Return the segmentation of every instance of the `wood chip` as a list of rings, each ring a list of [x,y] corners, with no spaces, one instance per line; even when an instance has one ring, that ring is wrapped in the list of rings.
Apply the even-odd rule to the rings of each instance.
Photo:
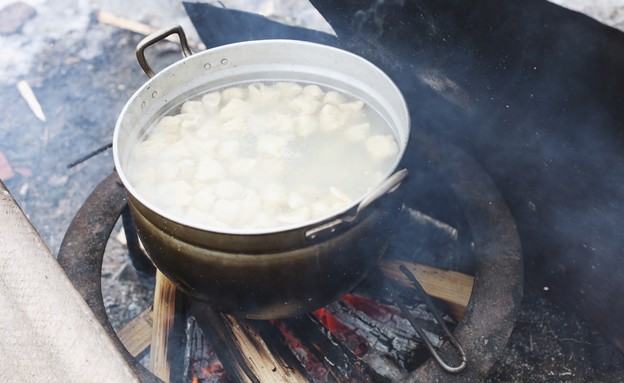
[[[146,350],[151,345],[153,319],[152,317],[153,313],[151,305],[121,329],[117,334],[121,341],[132,356],[136,357]]]
[[[380,268],[385,276],[406,286],[411,286],[411,284],[405,275],[400,271],[399,266],[404,265],[411,271],[427,293],[431,296],[440,299],[448,304],[455,318],[461,318],[468,303],[471,295],[475,277],[458,272],[443,270],[428,266],[406,262],[394,259],[382,259],[379,263]]]
[[[153,311],[152,317],[153,321],[150,356],[150,369],[155,375],[166,383],[170,382],[170,363],[168,356],[169,337],[172,329],[175,312],[175,305],[176,287],[159,271],[157,271]]]
[[[136,33],[144,35],[149,35],[157,30],[149,25],[138,22],[121,17],[105,11],[99,11],[97,16],[98,22],[105,24],[130,31]]]
[[[147,24],[124,18],[106,11],[99,11],[97,17],[97,18],[100,23],[126,30],[146,36],[157,31],[157,29]],[[189,45],[198,50],[202,50],[207,49],[203,43],[197,43],[189,40]],[[169,36],[165,39],[178,45],[179,41],[176,36]]]
[[[21,95],[27,103],[29,107],[36,117],[43,122],[45,122],[46,118],[41,106],[36,97],[32,89],[26,80],[22,80],[17,83],[17,88]]]

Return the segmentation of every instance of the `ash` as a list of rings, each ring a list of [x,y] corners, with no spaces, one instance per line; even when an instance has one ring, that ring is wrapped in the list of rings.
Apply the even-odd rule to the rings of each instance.
[[[155,279],[153,276],[142,274],[134,268],[130,260],[125,243],[125,237],[121,223],[118,222],[107,244],[104,256],[102,270],[102,293],[106,310],[110,321],[114,329],[118,331],[127,323],[153,304]]]
[[[134,48],[143,36],[97,22],[97,12],[102,8],[157,27],[179,22],[190,28],[180,3],[160,0],[147,7],[136,4],[137,10],[127,10],[134,3],[118,0],[108,2],[63,0],[54,2],[30,1],[20,3],[36,12],[9,13],[10,0],[0,2],[0,24],[14,23],[14,29],[2,32],[0,48],[3,59],[0,63],[0,104],[4,107],[0,123],[0,168],[6,172],[0,176],[51,250],[56,254],[69,223],[92,189],[113,170],[111,153],[105,152],[72,169],[65,166],[80,157],[110,142],[116,118],[131,95],[146,79],[134,60]],[[528,290],[514,331],[501,359],[493,368],[486,382],[624,382],[624,356],[602,333],[574,313],[551,303],[543,290]],[[151,303],[153,298],[153,279],[139,274],[133,269],[122,241],[117,239],[120,229],[118,224],[107,247],[102,274],[103,295],[110,321],[115,329],[121,328]],[[621,1],[586,2],[583,10],[606,18],[610,24],[621,27]],[[36,118],[14,86],[21,80],[28,81],[48,118],[45,123]],[[260,13],[268,15],[283,12],[277,19],[298,22],[287,13],[300,9],[293,5],[296,1],[262,1],[253,3],[263,7]],[[177,60],[180,51],[169,47],[157,47],[160,57]],[[557,0],[561,4],[579,2]]]
[[[499,361],[491,370],[486,382],[566,382],[583,383],[598,382],[609,383],[624,382],[624,355],[600,332],[574,313],[550,302],[545,296],[543,291],[530,290],[525,292],[521,311],[516,321],[516,325],[505,351]]]

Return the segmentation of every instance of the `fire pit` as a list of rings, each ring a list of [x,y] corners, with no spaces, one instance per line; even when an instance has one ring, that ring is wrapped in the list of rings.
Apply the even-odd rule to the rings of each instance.
[[[386,69],[394,74],[422,112],[413,116],[423,130],[466,151],[487,171],[509,207],[521,239],[526,270],[525,297],[510,341],[485,382],[516,381],[618,381],[623,371],[622,288],[621,232],[623,199],[622,132],[624,117],[621,101],[624,48],[622,32],[543,0],[531,0],[520,3],[485,0],[466,2],[412,1],[313,1],[344,43],[368,58],[389,58]],[[37,7],[37,16],[7,38],[13,48],[28,40],[41,41],[46,48],[19,65],[4,65],[14,76],[5,76],[2,97],[7,108],[0,148],[16,175],[5,182],[53,253],[57,253],[62,238],[75,211],[97,183],[113,169],[107,152],[67,172],[65,165],[85,152],[109,142],[113,121],[131,89],[143,82],[132,53],[142,36],[107,24],[96,2],[75,10],[85,17],[83,27],[75,29],[78,14],[59,13],[59,3]],[[126,283],[136,278],[132,266],[111,273],[107,253],[102,283],[122,281],[124,285],[112,294],[105,292],[104,301],[116,329],[146,306],[134,304],[135,295],[128,299]],[[30,112],[14,86],[22,77],[30,83],[48,119],[44,125]],[[112,13],[159,27],[170,24],[173,13],[154,6],[145,12],[157,11],[166,18],[152,19],[123,5]],[[219,16],[217,39],[238,39],[249,24],[238,22],[233,29]],[[55,25],[68,24],[72,33],[49,34],[46,21],[52,19]],[[114,236],[110,241],[126,267],[126,255]],[[471,244],[464,226],[458,225],[459,243]],[[475,269],[452,263],[448,268],[473,274]],[[436,215],[426,211],[424,215],[449,223],[449,214]],[[17,357],[40,372],[27,353]],[[163,48],[158,55],[180,56]],[[337,40],[324,35],[330,45]]]
[[[453,333],[466,352],[468,363],[465,371],[450,376],[433,358],[411,371],[403,371],[402,378],[432,381],[452,379],[456,381],[474,381],[482,379],[503,350],[511,332],[522,294],[522,258],[515,226],[504,203],[489,178],[472,159],[456,147],[419,134],[407,164],[418,170],[407,185],[410,197],[407,208],[423,210],[417,214],[438,216],[441,222],[450,222],[458,227],[461,249],[456,259],[450,261],[474,272],[474,287],[464,314]],[[126,203],[123,187],[113,173],[94,191],[76,216],[65,237],[58,258],[60,263],[111,335],[116,338],[116,334],[108,322],[100,290],[100,270],[105,244]],[[224,328],[240,328],[230,323],[228,327],[223,316],[196,302],[190,302],[188,308],[195,320],[205,332],[217,332],[211,336],[213,343]],[[339,358],[349,358],[352,367],[347,374],[357,371],[370,378],[377,376],[369,367],[355,368],[364,364],[358,357],[345,352],[346,346],[340,346]],[[404,234],[404,244],[393,243],[384,260],[393,260],[395,248],[402,254],[410,244],[410,233]],[[439,351],[451,365],[457,365],[455,348],[447,342]],[[448,199],[443,208],[428,202],[429,193],[439,193],[445,189]],[[129,355],[122,344],[118,342],[119,347],[146,381],[155,379]],[[301,322],[291,322],[286,326],[304,336],[320,330],[300,331]],[[223,343],[215,346],[218,354],[233,353],[233,361],[238,353]],[[254,373],[235,365],[228,368],[229,375],[241,370],[243,377]],[[396,262],[409,264],[417,254],[403,254],[403,260],[396,258]],[[296,358],[289,359],[289,367],[298,370]],[[171,372],[184,372],[172,361]],[[269,321],[259,326],[279,326]],[[266,332],[276,333],[273,327]],[[328,311],[336,313],[335,307]],[[317,312],[317,318],[324,316]],[[460,216],[452,217],[460,211]]]

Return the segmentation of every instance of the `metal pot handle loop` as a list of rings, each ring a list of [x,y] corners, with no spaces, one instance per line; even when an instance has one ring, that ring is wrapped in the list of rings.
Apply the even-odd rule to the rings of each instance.
[[[305,237],[308,239],[313,239],[323,232],[335,232],[337,227],[345,223],[350,223],[356,221],[362,211],[374,202],[386,194],[394,191],[398,188],[409,173],[407,169],[403,169],[396,172],[385,180],[375,191],[363,199],[358,205],[354,213],[349,215],[347,214],[324,224],[312,228],[305,231]]]
[[[179,40],[184,56],[187,57],[192,55],[184,30],[180,25],[175,25],[155,32],[147,36],[137,45],[136,52],[136,56],[139,64],[148,77],[152,78],[156,74],[147,61],[145,54],[145,49],[150,46],[165,39],[173,34],[178,34]]]
[[[357,208],[355,215],[348,222],[354,221],[358,216],[362,210],[363,210],[378,199],[387,193],[391,192],[397,189],[409,173],[407,169],[403,169],[396,172],[391,176],[384,181],[374,192],[364,198],[360,203]]]

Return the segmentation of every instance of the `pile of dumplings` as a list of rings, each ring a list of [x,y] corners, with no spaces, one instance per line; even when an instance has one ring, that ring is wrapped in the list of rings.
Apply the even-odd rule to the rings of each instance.
[[[312,84],[289,82],[254,82],[221,89],[184,102],[177,113],[165,116],[154,125],[132,151],[127,164],[127,177],[138,193],[148,202],[191,225],[239,229],[264,229],[285,227],[332,215],[352,204],[385,178],[399,153],[397,142],[388,125],[376,112],[362,101],[342,92]]]

